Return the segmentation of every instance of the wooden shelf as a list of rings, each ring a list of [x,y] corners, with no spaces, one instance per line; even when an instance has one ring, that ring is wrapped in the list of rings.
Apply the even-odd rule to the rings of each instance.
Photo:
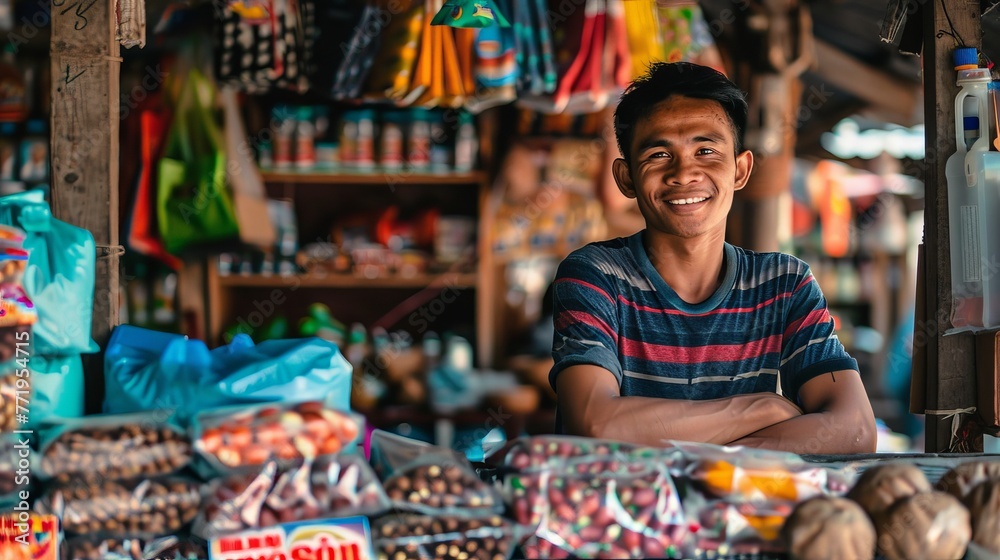
[[[438,275],[428,274],[408,278],[400,277],[390,277],[369,279],[345,274],[313,275],[306,274],[289,276],[275,275],[233,275],[219,276],[219,286],[226,288],[237,287],[260,288],[285,288],[293,286],[307,288],[334,288],[357,289],[377,288],[390,289],[424,288],[434,286],[448,286],[458,288],[471,288],[477,286],[477,275],[473,273],[443,273]]]
[[[307,184],[324,185],[384,185],[388,186],[401,185],[480,185],[484,178],[484,173],[479,171],[434,173],[409,171],[410,170],[387,170],[367,172],[349,171],[293,171],[262,170],[262,177],[265,183]]]

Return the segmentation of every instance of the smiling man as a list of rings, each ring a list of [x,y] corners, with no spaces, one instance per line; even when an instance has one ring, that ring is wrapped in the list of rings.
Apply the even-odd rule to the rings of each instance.
[[[636,200],[647,228],[634,236],[590,244],[572,253],[560,264],[553,290],[555,312],[554,365],[549,378],[558,395],[560,429],[567,433],[657,445],[669,439],[767,448],[804,453],[873,453],[877,439],[873,414],[855,362],[839,342],[824,298],[807,264],[789,254],[752,252],[725,243],[725,227],[735,191],[745,187],[753,167],[753,154],[740,146],[749,111],[741,90],[714,69],[686,63],[659,63],[625,90],[615,113],[615,131],[622,157],[614,161],[613,173],[621,193]]]

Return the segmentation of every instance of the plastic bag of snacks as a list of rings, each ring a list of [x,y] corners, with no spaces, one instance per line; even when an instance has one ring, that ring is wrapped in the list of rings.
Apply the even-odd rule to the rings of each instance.
[[[659,452],[651,449],[644,458],[637,451],[628,461],[587,457],[569,461],[554,467],[541,467],[505,478],[505,494],[510,501],[516,522],[534,532],[523,544],[527,557],[562,558],[573,556],[579,558],[679,557],[687,531],[687,525],[676,490]]]
[[[707,444],[684,442],[673,442],[683,454],[685,464],[683,475],[709,496],[728,499],[732,503],[750,501],[755,502],[781,500],[797,502],[819,495],[842,495],[849,490],[856,475],[851,469],[829,469],[806,463],[796,454],[736,447],[723,447]]]
[[[431,452],[420,456],[406,465],[397,469],[393,475],[384,481],[384,488],[393,508],[432,515],[446,513],[458,513],[473,514],[485,512],[502,513],[504,507],[499,493],[480,479],[465,459],[452,453],[435,453]]]
[[[199,414],[194,421],[194,447],[209,466],[201,473],[208,477],[215,473],[228,474],[242,467],[261,465],[270,460],[294,461],[356,449],[362,421],[360,416],[330,409],[320,402],[310,401],[300,403],[272,404],[251,408],[243,406],[221,408]]]
[[[447,453],[452,452],[449,448],[434,446],[428,443],[377,429],[372,432],[370,445],[371,449],[370,462],[377,475],[383,480],[387,479],[393,475],[397,469],[406,465],[425,453]],[[454,457],[462,457],[457,452]]]
[[[206,538],[226,533],[270,526],[291,521],[361,515],[372,516],[388,510],[389,502],[372,470],[364,460],[352,455],[322,457],[280,470],[275,462],[270,462],[260,469],[244,474],[237,474],[215,481],[209,488],[205,503],[195,523],[193,533]]]
[[[647,453],[650,448],[627,443],[573,436],[550,435],[517,439],[509,448],[504,459],[504,465],[519,471],[555,464],[564,460],[590,457],[604,459],[626,459],[638,452]]]
[[[0,512],[0,559],[7,560],[57,560],[61,557],[59,552],[62,542],[62,534],[60,530],[58,517],[50,515],[40,515],[23,511],[14,511]]]
[[[118,482],[110,481],[98,484],[84,484],[80,483],[54,486],[35,503],[35,510],[40,513],[57,515],[62,519],[64,532],[78,535],[136,535],[161,536],[172,535],[195,519],[201,503],[200,484],[189,480],[172,477]]]
[[[40,447],[42,474],[61,483],[85,481],[96,482],[158,476],[177,472],[189,464],[192,458],[191,445],[186,435],[178,428],[166,423],[151,421],[148,414],[95,416],[65,421],[46,431],[44,440]]]
[[[207,548],[204,543],[190,539],[184,539],[174,536],[164,537],[157,539],[145,539],[141,537],[121,537],[81,536],[68,539],[64,548],[67,560],[145,560],[151,558],[159,560],[202,560],[208,558]]]
[[[780,532],[787,518],[794,509],[794,503],[785,501],[729,503],[723,500],[696,505],[692,500],[685,500],[684,505],[687,512],[698,519],[692,523],[692,536],[685,551],[685,556],[696,558],[745,554],[762,554],[783,552],[780,540]]]
[[[380,560],[505,560],[510,557],[514,547],[514,527],[509,521],[497,515],[481,517],[443,516],[405,514],[386,516],[375,521],[372,531],[376,553]]]

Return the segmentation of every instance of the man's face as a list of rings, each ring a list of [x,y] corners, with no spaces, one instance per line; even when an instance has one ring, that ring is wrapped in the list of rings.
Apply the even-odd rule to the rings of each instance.
[[[732,204],[734,191],[744,188],[750,175],[753,159],[749,151],[736,155],[732,126],[723,108],[715,101],[678,96],[672,96],[654,107],[648,116],[636,123],[631,143],[631,161],[615,160],[614,174],[620,189],[625,196],[636,199],[648,228],[683,238],[695,238],[707,235],[724,235],[727,216]]]

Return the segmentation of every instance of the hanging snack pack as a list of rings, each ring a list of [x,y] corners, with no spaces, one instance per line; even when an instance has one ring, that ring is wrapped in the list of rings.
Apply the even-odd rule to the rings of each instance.
[[[216,75],[221,82],[235,83],[248,92],[266,92],[273,88],[284,88],[305,93],[309,88],[309,77],[313,49],[308,48],[316,37],[315,8],[311,0],[224,0],[220,9],[216,11],[217,23]]]

